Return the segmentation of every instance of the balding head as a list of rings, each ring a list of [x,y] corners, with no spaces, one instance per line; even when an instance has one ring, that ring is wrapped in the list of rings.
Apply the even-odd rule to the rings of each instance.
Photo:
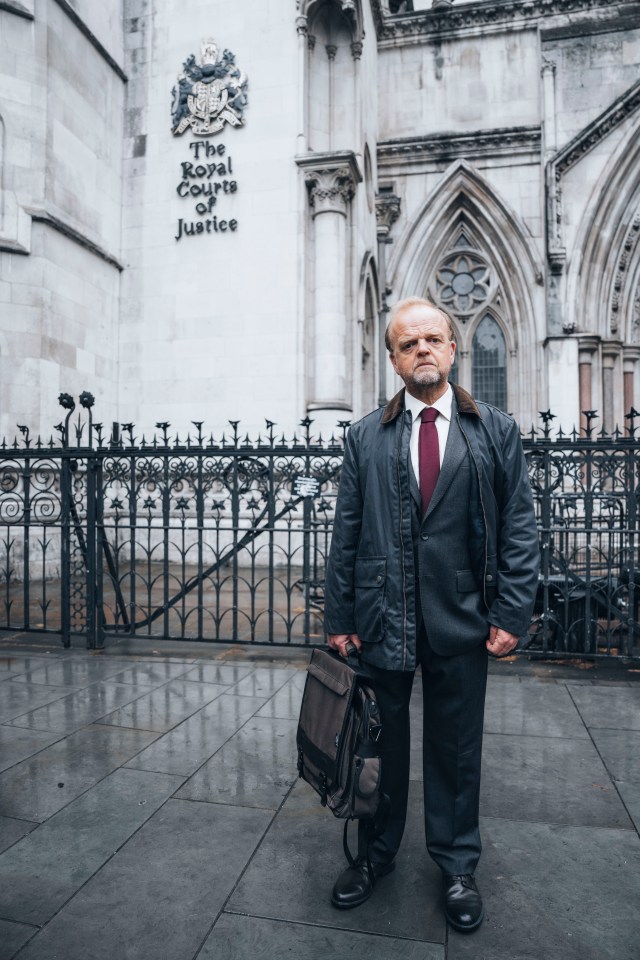
[[[402,300],[393,305],[390,311],[389,321],[385,331],[385,345],[388,352],[392,355],[393,351],[394,330],[393,332],[394,323],[402,314],[408,311],[413,307],[419,306],[433,310],[446,323],[450,340],[454,341],[455,337],[452,320],[446,312],[430,301],[424,298],[414,297],[410,297]]]

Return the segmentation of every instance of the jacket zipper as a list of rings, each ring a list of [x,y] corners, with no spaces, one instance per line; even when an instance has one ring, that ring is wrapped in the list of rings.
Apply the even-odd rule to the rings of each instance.
[[[478,464],[472,446],[460,420],[459,414],[456,414],[458,425],[467,443],[470,455],[475,467],[478,484],[479,495],[484,525],[484,564],[482,588],[482,593],[486,607],[488,607],[486,595],[486,581],[488,557],[488,527],[486,513],[484,504],[481,479]]]

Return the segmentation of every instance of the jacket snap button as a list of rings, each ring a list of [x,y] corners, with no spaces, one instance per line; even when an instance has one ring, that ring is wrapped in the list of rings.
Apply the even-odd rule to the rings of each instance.
[[[429,539],[429,535],[427,534],[422,534],[421,537],[423,541],[427,541]]]
[[[382,582],[382,576],[380,575],[378,575],[377,578],[376,577],[378,583]]]
[[[491,575],[487,575],[486,578],[487,581],[489,582],[493,580],[493,576]]]

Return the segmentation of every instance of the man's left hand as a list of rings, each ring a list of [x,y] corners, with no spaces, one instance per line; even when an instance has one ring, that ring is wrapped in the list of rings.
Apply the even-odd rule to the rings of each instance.
[[[512,651],[517,645],[519,637],[491,624],[489,638],[486,642],[486,646],[490,654],[499,657],[504,656]]]

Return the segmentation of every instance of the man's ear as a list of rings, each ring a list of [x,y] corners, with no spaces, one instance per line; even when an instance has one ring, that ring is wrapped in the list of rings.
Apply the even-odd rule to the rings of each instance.
[[[397,375],[398,371],[396,362],[393,353],[389,353],[389,359],[394,370]]]

